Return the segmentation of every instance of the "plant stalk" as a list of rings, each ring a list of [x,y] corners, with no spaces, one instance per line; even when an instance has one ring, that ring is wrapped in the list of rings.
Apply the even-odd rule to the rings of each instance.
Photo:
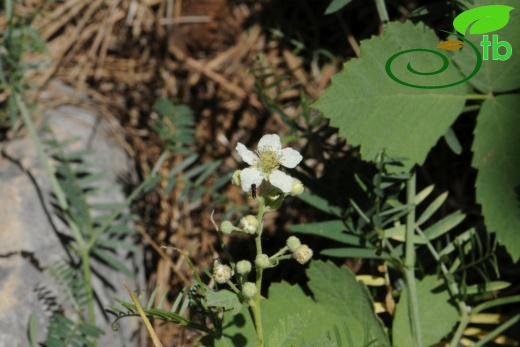
[[[263,334],[263,330],[261,312],[260,304],[262,283],[263,269],[256,267],[256,284],[257,292],[250,306],[252,311],[256,330],[257,334],[257,347],[264,347]],[[258,223],[259,226],[257,235],[255,239],[256,249],[256,255],[262,254],[262,250],[261,237],[263,229],[263,216],[265,212],[265,199],[263,196],[258,198],[259,202],[259,210],[257,216]]]
[[[422,347],[418,300],[417,293],[415,276],[414,272],[416,257],[414,241],[415,219],[415,211],[414,200],[416,192],[416,176],[414,172],[411,177],[407,182],[407,187],[406,191],[407,197],[407,204],[411,207],[407,215],[406,226],[405,264],[405,278],[407,283],[410,324],[416,347]]]
[[[375,0],[375,2],[377,10],[380,20],[380,22],[384,25],[389,22],[389,17],[384,0]]]

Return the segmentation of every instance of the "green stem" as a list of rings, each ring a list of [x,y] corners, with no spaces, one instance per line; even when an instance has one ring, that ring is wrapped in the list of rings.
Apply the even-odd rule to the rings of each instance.
[[[277,258],[281,256],[289,250],[289,249],[287,246],[283,248],[278,252],[270,257],[268,258],[271,260],[275,260],[273,259]]]
[[[82,248],[82,252],[81,256],[82,260],[83,276],[85,280],[85,283],[87,294],[90,299],[87,306],[88,314],[88,320],[89,324],[94,325],[95,323],[95,317],[94,306],[95,300],[92,285],[92,280],[90,262],[90,254],[88,250]]]
[[[407,216],[406,227],[405,264],[405,273],[404,273],[407,284],[409,303],[409,307],[410,323],[415,342],[415,347],[422,347],[418,300],[417,293],[415,275],[414,271],[416,258],[414,241],[415,217],[415,206],[413,206],[416,192],[416,176],[415,172],[407,182],[407,204],[411,206]]]
[[[260,304],[262,283],[263,269],[256,267],[256,284],[257,292],[250,305],[252,311],[255,324],[255,328],[257,333],[257,347],[264,347],[263,336],[263,330],[261,312]],[[265,212],[265,199],[263,196],[257,198],[259,201],[259,208],[257,218],[259,225],[258,232],[255,240],[257,255],[262,254],[262,250],[261,237],[263,230],[263,216]]]
[[[20,96],[21,95],[16,95],[16,101],[21,114],[25,124],[31,137],[35,143],[36,151],[41,161],[45,171],[50,180],[55,194],[61,209],[65,211],[68,209],[68,204],[65,195],[58,182],[53,170],[50,165],[46,155],[43,150],[43,147],[40,141],[35,129],[32,121],[25,105]]]
[[[463,301],[459,299],[460,292],[456,282],[453,280],[453,276],[450,273],[442,259],[431,243],[421,229],[417,227],[418,234],[422,236],[427,242],[427,246],[434,258],[441,266],[441,270],[443,274],[447,284],[449,290],[452,297],[456,300],[458,307],[461,322],[455,335],[450,344],[450,347],[454,347],[458,346],[458,342],[466,326],[469,321],[468,308],[467,304]],[[468,322],[464,324],[462,322]]]
[[[379,17],[382,24],[385,24],[389,22],[389,18],[385,3],[385,1],[383,0],[375,0],[375,2]]]
[[[467,96],[466,94],[466,99],[469,100],[485,100],[493,98],[493,95],[491,94],[468,94]]]
[[[236,294],[240,296],[241,294],[240,290],[229,280],[227,280],[226,283]]]

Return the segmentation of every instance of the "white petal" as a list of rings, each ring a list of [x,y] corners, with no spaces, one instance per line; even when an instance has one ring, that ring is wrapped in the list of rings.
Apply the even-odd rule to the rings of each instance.
[[[285,148],[281,151],[282,153],[280,160],[280,163],[284,166],[288,168],[293,168],[300,163],[300,162],[303,158],[301,154],[295,150],[291,148]]]
[[[293,180],[294,180],[291,176],[287,175],[279,170],[275,170],[269,177],[269,182],[276,187],[280,189],[285,193],[287,193],[291,192],[293,184]]]
[[[281,144],[280,137],[276,134],[272,134],[270,135],[264,135],[260,140],[258,146],[258,150],[261,151],[266,147],[272,150],[277,151],[281,149]]]
[[[241,171],[240,175],[241,181],[241,187],[244,192],[248,192],[251,188],[251,184],[256,184],[257,188],[262,183],[263,179],[263,177],[261,173],[258,169],[254,168],[247,168],[242,170]]]
[[[241,143],[237,143],[236,148],[236,150],[241,157],[243,161],[250,165],[252,165],[257,161],[258,157],[255,153],[249,150]]]

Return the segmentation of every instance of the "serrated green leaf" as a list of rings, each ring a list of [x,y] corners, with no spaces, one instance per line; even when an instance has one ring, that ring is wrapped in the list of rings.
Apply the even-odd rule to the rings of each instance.
[[[448,196],[448,192],[445,192],[437,197],[425,210],[417,220],[416,223],[417,225],[421,225],[429,219],[442,205],[447,198]]]
[[[450,88],[426,89],[407,87],[396,82],[387,75],[385,68],[386,62],[392,56],[407,49],[425,48],[432,49],[436,47],[439,40],[433,31],[422,24],[415,26],[409,22],[403,24],[390,22],[385,28],[384,37],[374,37],[361,43],[361,58],[351,60],[346,63],[342,72],[333,77],[332,85],[314,105],[325,117],[330,118],[332,126],[339,128],[339,135],[347,139],[352,146],[361,145],[361,152],[364,160],[373,160],[382,149],[391,157],[404,156],[409,160],[404,163],[404,168],[390,167],[392,171],[407,171],[417,164],[422,164],[430,150],[446,132],[464,108],[466,87],[464,83]],[[412,57],[403,54],[402,60],[396,59],[391,65],[396,76],[407,78],[410,73],[406,68],[406,64],[413,59],[413,68],[422,71],[431,71],[433,67],[440,67],[440,58],[432,54],[414,53]],[[462,80],[462,76],[451,64],[443,73],[436,76],[411,76],[407,81],[412,84],[429,85],[442,85]]]
[[[472,149],[474,153],[472,165],[479,170],[476,181],[476,199],[482,206],[482,211],[487,228],[491,231],[496,233],[499,243],[504,245],[513,258],[513,262],[517,262],[520,258],[520,208],[519,204],[520,194],[520,165],[517,164],[520,157],[520,142],[518,138],[518,129],[520,129],[520,117],[517,112],[520,108],[520,98],[516,95],[503,95],[485,101],[478,116],[475,131],[475,138]]]
[[[434,276],[426,276],[423,280],[416,282],[420,324],[422,346],[431,346],[437,343],[444,337],[451,332],[459,317],[458,311],[450,302],[450,295],[445,287],[440,287],[443,290],[439,291],[440,281],[439,283]],[[409,314],[409,298],[406,288],[402,293],[396,308],[395,317],[393,323],[392,330],[394,338],[393,342],[395,346],[414,346],[414,341],[409,322],[411,318]]]
[[[520,48],[520,12],[518,8],[511,12],[510,22],[503,28],[492,34],[487,35],[490,42],[493,42],[492,35],[498,35],[497,40],[511,44],[512,55],[509,59],[504,61],[494,60],[492,56],[494,48],[489,46],[488,51],[489,55],[488,60],[483,60],[482,65],[477,75],[469,80],[470,84],[483,93],[494,93],[510,91],[520,88],[520,54],[516,54],[514,50]],[[473,69],[476,63],[475,53],[468,49],[454,51],[454,61],[464,75],[469,75]],[[475,4],[470,7],[475,7],[500,4],[514,7],[517,2],[516,0],[475,0]],[[483,39],[483,35],[467,35],[466,39],[470,41],[481,49],[480,44]],[[499,54],[505,54],[505,48],[503,47],[499,49]]]
[[[353,340],[354,346],[364,346],[369,342],[375,341],[379,345],[389,345],[387,337],[383,330],[383,325],[376,316],[374,312],[373,303],[369,293],[364,284],[357,281],[354,274],[345,266],[338,267],[329,262],[312,262],[307,274],[310,279],[308,284],[316,299],[320,304],[327,308],[328,312],[334,313],[343,318],[343,322],[337,326],[348,326],[350,334],[349,339]]]
[[[236,314],[241,310],[242,305],[238,297],[235,293],[228,290],[221,290],[217,291],[211,290],[206,291],[206,301],[208,306],[215,307],[221,307],[227,310],[233,310],[233,313]]]
[[[313,261],[308,271],[309,281],[309,286],[318,299],[319,303],[314,302],[312,297],[306,295],[298,286],[290,285],[284,282],[270,284],[268,300],[261,300],[264,332],[264,336],[270,336],[278,327],[279,321],[295,315],[306,315],[310,313],[307,325],[310,329],[304,329],[302,336],[303,341],[315,341],[317,344],[294,344],[294,346],[331,346],[329,341],[337,339],[333,336],[326,337],[333,334],[333,327],[348,325],[354,346],[366,346],[372,340],[376,346],[390,346],[389,342],[381,324],[374,313],[372,301],[364,285],[357,282],[353,274],[344,266],[340,268],[330,262],[326,263]],[[225,322],[231,322],[223,329],[224,336],[220,341],[206,335],[201,342],[206,346],[256,346],[256,333],[248,312],[243,311],[234,317],[228,313],[225,318]],[[344,331],[340,329],[341,341],[348,341]]]
[[[280,319],[278,324],[271,333],[268,346],[291,347],[296,346],[300,339],[303,334],[305,328],[306,328],[310,312],[306,312],[308,313],[304,315],[297,314],[293,316],[288,316],[283,319]]]
[[[303,342],[301,345],[301,347],[338,347],[338,345],[329,339],[327,338],[318,338],[320,339],[313,340],[309,342]]]

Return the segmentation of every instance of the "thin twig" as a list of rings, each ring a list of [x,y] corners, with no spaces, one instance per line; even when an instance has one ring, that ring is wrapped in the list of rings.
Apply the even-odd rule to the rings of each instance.
[[[175,264],[168,255],[164,252],[162,248],[158,246],[155,242],[142,227],[138,226],[137,225],[137,229],[140,233],[154,249],[170,266],[177,276],[187,285],[191,285],[191,281],[181,272],[176,268]]]

